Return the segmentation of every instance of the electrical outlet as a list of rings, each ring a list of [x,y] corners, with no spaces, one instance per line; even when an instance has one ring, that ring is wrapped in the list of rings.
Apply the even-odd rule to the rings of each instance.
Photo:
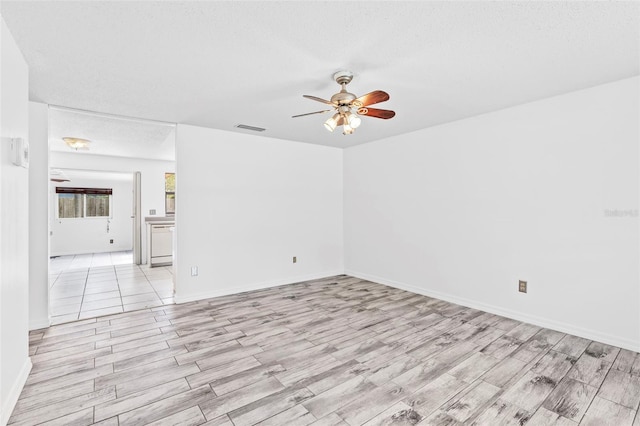
[[[112,239],[110,239],[110,244],[113,244],[114,242],[114,240]]]
[[[292,260],[294,262],[292,263],[297,263],[297,256],[294,256]]]
[[[527,293],[527,282],[525,281],[519,280],[519,292],[526,293]]]
[[[149,212],[150,215],[156,215],[156,209],[150,209]]]
[[[192,266],[191,269],[191,276],[198,276],[198,266]]]

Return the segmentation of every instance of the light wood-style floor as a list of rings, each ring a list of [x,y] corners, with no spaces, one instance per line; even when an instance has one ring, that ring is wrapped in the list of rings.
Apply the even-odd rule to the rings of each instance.
[[[340,276],[180,305],[165,306],[54,326],[30,333],[33,370],[10,420],[13,424],[82,425],[304,425],[556,425],[640,425],[640,354],[347,276]]]

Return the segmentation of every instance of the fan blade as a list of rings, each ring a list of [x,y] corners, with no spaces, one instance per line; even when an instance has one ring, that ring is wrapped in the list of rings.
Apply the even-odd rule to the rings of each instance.
[[[311,115],[316,114],[324,113],[332,111],[333,110],[321,110],[323,111],[318,111],[309,113],[301,114],[292,116],[292,118],[294,118]]]
[[[364,95],[360,97],[353,101],[353,103],[357,103],[360,106],[366,106],[375,104],[380,103],[386,101],[390,99],[389,94],[383,91],[377,90]]]
[[[378,109],[374,108],[363,107],[357,111],[358,115],[363,115],[378,118],[385,119],[389,119],[395,117],[395,112],[391,110]]]
[[[333,103],[329,101],[313,96],[309,95],[303,95],[303,97],[309,99],[313,100],[330,105],[333,105]]]

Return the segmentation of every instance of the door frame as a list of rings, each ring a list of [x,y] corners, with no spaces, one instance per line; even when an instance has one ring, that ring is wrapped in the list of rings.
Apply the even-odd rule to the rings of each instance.
[[[133,173],[133,252],[133,263],[137,265],[142,265],[142,228],[141,195],[141,171],[137,171]]]

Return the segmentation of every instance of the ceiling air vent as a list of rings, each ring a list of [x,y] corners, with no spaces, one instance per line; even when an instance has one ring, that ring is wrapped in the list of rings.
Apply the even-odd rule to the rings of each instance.
[[[258,132],[262,132],[266,130],[265,128],[258,127],[247,125],[242,124],[238,124],[234,127],[246,130],[249,130]]]

